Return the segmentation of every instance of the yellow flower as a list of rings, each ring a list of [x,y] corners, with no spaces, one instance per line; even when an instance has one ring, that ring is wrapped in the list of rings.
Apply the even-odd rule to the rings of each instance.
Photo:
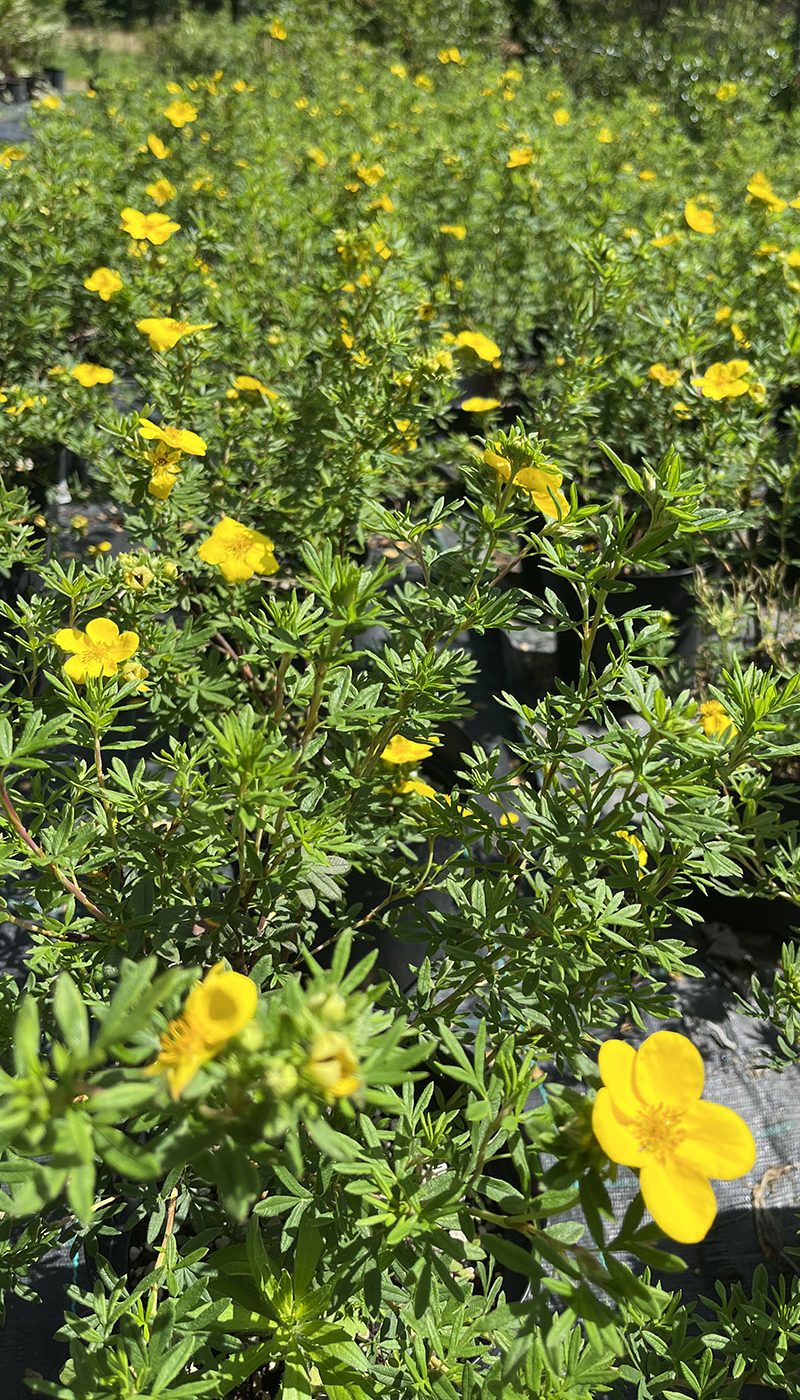
[[[256,377],[246,374],[240,374],[235,376],[233,383],[235,389],[242,392],[256,393],[262,395],[268,399],[274,401],[279,399],[279,394],[267,386]]]
[[[597,1093],[592,1116],[593,1131],[603,1151],[616,1163],[640,1169],[639,1184],[645,1204],[662,1232],[681,1243],[696,1243],[704,1238],[716,1217],[716,1202],[710,1179],[733,1180],[748,1173],[756,1161],[756,1146],[749,1128],[735,1112],[725,1106],[702,1101],[704,1073],[702,1057],[689,1039],[672,1031],[658,1031],[647,1037],[638,1051],[623,1041],[609,1040],[600,1049],[598,1063],[604,1087]]]
[[[361,1081],[357,1073],[359,1065],[348,1037],[340,1032],[326,1031],[314,1037],[304,1071],[327,1096],[335,1099],[353,1094],[360,1088]]]
[[[84,387],[93,387],[99,384],[106,384],[112,382],[115,376],[111,369],[89,362],[82,362],[73,367],[70,373],[75,380]]]
[[[136,328],[149,337],[150,347],[153,351],[162,352],[173,348],[182,337],[210,328],[212,323],[202,323],[194,324],[168,317],[151,317],[142,319],[136,322]]]
[[[695,199],[688,199],[684,207],[684,215],[686,222],[693,231],[707,235],[716,233],[719,228],[715,221],[713,213],[710,209],[701,207]]]
[[[401,79],[405,79],[408,75],[407,67],[403,63],[395,62],[390,67],[391,74]]]
[[[150,1075],[165,1074],[172,1099],[177,1100],[196,1073],[248,1025],[255,1015],[258,1001],[258,990],[251,978],[227,969],[218,962],[189,993],[181,1015],[170,1022],[161,1037],[161,1048],[157,1058],[145,1071]]]
[[[134,239],[147,241],[156,246],[163,245],[181,226],[166,215],[156,212],[146,214],[127,206],[121,212],[121,227]]]
[[[500,359],[501,353],[500,347],[481,332],[462,331],[455,336],[455,343],[464,348],[471,349],[480,359],[493,363]]]
[[[786,209],[786,202],[775,194],[770,181],[763,172],[756,172],[749,181],[746,188],[751,197],[764,203],[774,212],[779,213]]]
[[[277,41],[284,41],[287,37],[287,31],[281,19],[276,17],[272,21],[270,27],[270,36]]]
[[[638,172],[638,177],[641,182],[650,182],[656,180],[656,173],[649,169],[644,169]]]
[[[176,81],[172,80],[166,83],[166,91],[171,94],[179,94],[182,90],[181,84]]]
[[[162,139],[155,134],[152,133],[147,136],[147,147],[155,158],[159,160],[163,160],[169,157],[171,153],[170,148],[164,143]]]
[[[356,168],[356,174],[361,181],[368,186],[372,186],[385,176],[385,169],[379,161],[371,165],[359,164]]]
[[[656,362],[650,366],[647,372],[649,378],[661,384],[662,386],[671,388],[680,380],[680,371],[676,369],[670,369],[661,362]]]
[[[22,398],[18,403],[11,405],[3,411],[10,416],[17,416],[31,409],[33,409],[46,403],[46,397],[41,395],[31,396],[29,395]],[[2,401],[6,401],[7,397],[5,394]]]
[[[559,127],[563,127],[569,124],[570,120],[570,114],[567,109],[561,107],[554,110],[552,115],[554,123]]]
[[[328,159],[323,150],[316,146],[309,146],[306,151],[308,157],[318,168],[322,168],[326,167],[328,163]]]
[[[176,99],[164,109],[163,114],[176,129],[181,129],[188,124],[197,120],[198,112],[195,106],[191,102]]]
[[[719,308],[715,315],[714,319],[716,323],[721,323],[729,319],[732,314],[732,308],[728,306],[724,306]]]
[[[463,241],[466,237],[467,231],[466,227],[462,225],[441,224],[439,227],[439,232],[445,235],[448,235],[459,241]]]
[[[104,302],[108,302],[112,296],[123,288],[123,281],[119,273],[112,269],[103,266],[98,268],[85,279],[83,285],[88,290],[97,292],[99,296]]]
[[[700,720],[704,734],[708,737],[715,737],[725,735],[730,739],[738,733],[737,727],[720,702],[716,698],[700,704]]]
[[[719,85],[714,95],[717,100],[723,103],[729,101],[736,96],[737,90],[737,84],[732,81],[725,81]]]
[[[176,454],[173,460],[160,462],[154,465],[148,484],[148,491],[150,495],[159,500],[166,500],[169,496],[177,481],[180,471],[179,458]]]
[[[655,237],[650,240],[651,247],[662,248],[671,246],[680,240],[681,235],[676,230],[671,233]]]
[[[562,519],[569,513],[569,502],[561,489],[562,475],[554,465],[542,462],[539,466],[524,467],[517,471],[514,477],[514,486],[527,492],[532,498],[536,506],[544,515],[554,519]],[[506,482],[511,478],[511,464],[507,458],[487,447],[484,452],[483,460],[489,466]]]
[[[137,682],[137,693],[142,694],[148,693],[149,687],[144,683],[149,675],[149,671],[145,666],[138,662],[130,662],[123,666],[120,675],[123,681],[127,683]]]
[[[511,169],[521,168],[530,164],[534,158],[534,153],[531,147],[527,146],[517,146],[510,149],[506,164],[506,168]]]
[[[39,100],[36,104],[39,107],[49,111],[58,110],[62,104],[60,97],[54,94],[48,94]]]
[[[614,835],[624,840],[629,845],[636,856],[639,869],[640,879],[648,860],[648,853],[646,848],[640,838],[634,833],[624,829],[614,831]]]
[[[734,360],[727,362],[714,362],[703,375],[692,379],[693,386],[699,389],[703,397],[718,400],[741,397],[748,392],[749,385],[745,377],[750,368],[749,362],[745,360]]]
[[[419,762],[431,755],[434,746],[439,740],[433,739],[420,742],[407,739],[397,733],[384,748],[380,756],[382,761],[394,765],[405,765]]]
[[[380,209],[384,212],[391,213],[394,209],[394,204],[390,196],[386,193],[382,193],[370,202],[369,207],[370,210],[376,210]]]
[[[154,575],[151,569],[145,565],[138,565],[133,568],[125,570],[123,574],[123,581],[126,587],[135,592],[142,592],[153,582]]]
[[[149,184],[146,188],[146,193],[160,206],[174,198],[177,192],[175,187],[167,178],[161,178]]]
[[[436,790],[430,785],[418,779],[407,779],[397,786],[396,791],[401,795],[415,795],[430,798],[438,796]]]
[[[432,91],[434,86],[433,82],[427,74],[419,73],[413,80],[415,86],[425,91]]]
[[[147,441],[159,441],[178,452],[201,457],[206,455],[207,445],[201,437],[192,431],[169,426],[159,426],[146,419],[142,419],[137,426],[138,433]]]
[[[501,400],[494,398],[478,396],[472,396],[463,400],[460,406],[463,411],[470,413],[481,413],[491,411],[495,409],[501,405]]]
[[[745,350],[751,348],[751,343],[747,338],[745,333],[739,325],[735,322],[731,322],[730,329],[732,335],[737,344]]]
[[[25,153],[24,149],[18,146],[6,146],[0,153],[0,168],[6,169],[10,169],[13,162],[19,161],[25,158]]]
[[[135,632],[120,633],[116,623],[109,619],[100,617],[88,621],[85,633],[72,627],[61,629],[55,634],[53,640],[58,647],[71,654],[64,665],[64,671],[75,683],[83,683],[89,677],[110,677],[115,675],[120,664],[130,658],[138,650],[139,638]]]
[[[597,133],[597,141],[602,144],[611,144],[613,141],[613,134],[610,128],[606,126],[602,126]]]
[[[198,552],[204,562],[218,566],[226,581],[230,583],[247,581],[255,575],[272,575],[278,570],[278,563],[275,557],[273,543],[267,536],[246,526],[227,516],[223,516],[209,537],[200,544]]]

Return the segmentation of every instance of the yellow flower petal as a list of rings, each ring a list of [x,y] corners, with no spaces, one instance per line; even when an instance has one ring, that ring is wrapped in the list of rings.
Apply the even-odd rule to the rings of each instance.
[[[93,618],[86,624],[86,635],[91,642],[98,643],[108,646],[115,644],[119,638],[119,630],[116,623],[106,618]]]
[[[620,1040],[612,1039],[603,1043],[598,1054],[598,1067],[603,1084],[609,1092],[618,1111],[628,1117],[633,1118],[642,1110],[643,1104],[636,1092],[634,1081],[634,1072],[636,1057],[636,1052],[633,1046]]]
[[[656,1160],[646,1162],[640,1173],[640,1187],[646,1206],[656,1223],[667,1236],[681,1243],[697,1243],[706,1236],[716,1216],[717,1206],[713,1190],[707,1178],[697,1171],[677,1162],[674,1158],[663,1165]]]
[[[686,1108],[702,1095],[704,1082],[704,1066],[700,1053],[688,1038],[677,1033],[665,1030],[655,1032],[646,1039],[636,1054],[633,1082],[637,1094],[647,1103]]]
[[[86,663],[83,657],[79,655],[72,655],[64,663],[63,670],[71,679],[77,683],[82,683],[86,680],[87,670]]]
[[[735,1111],[723,1105],[700,1101],[687,1110],[681,1125],[687,1135],[674,1154],[682,1163],[716,1180],[733,1180],[748,1173],[755,1163],[757,1153],[755,1141],[749,1127]]]
[[[594,1134],[603,1150],[612,1161],[631,1167],[641,1167],[644,1154],[639,1142],[632,1132],[626,1120],[617,1112],[609,1089],[603,1087],[598,1093],[593,1106],[592,1115],[592,1126]]]
[[[78,630],[74,628],[64,628],[58,630],[54,635],[53,640],[57,646],[66,651],[73,652],[79,652],[83,647],[83,634]]]

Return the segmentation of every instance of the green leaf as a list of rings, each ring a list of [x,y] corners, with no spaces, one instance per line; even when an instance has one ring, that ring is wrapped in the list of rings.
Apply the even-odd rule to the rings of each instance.
[[[54,1015],[65,1045],[72,1051],[83,1056],[89,1051],[89,1022],[86,1007],[76,984],[68,972],[62,972],[57,979],[53,999],[53,1007]]]

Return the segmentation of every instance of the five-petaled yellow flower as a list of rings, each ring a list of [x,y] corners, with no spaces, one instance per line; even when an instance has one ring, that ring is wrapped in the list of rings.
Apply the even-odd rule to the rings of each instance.
[[[500,359],[501,352],[500,347],[482,332],[462,331],[455,336],[455,343],[464,348],[472,350],[480,359],[492,363]]]
[[[514,486],[527,492],[532,498],[537,508],[545,515],[554,519],[563,519],[569,512],[569,502],[560,488],[563,478],[561,473],[554,465],[543,463],[538,466],[523,467],[514,474]],[[499,474],[505,482],[511,478],[511,463],[507,458],[487,447],[484,452],[483,461]]]
[[[71,376],[83,387],[93,387],[99,384],[107,384],[113,381],[115,375],[111,369],[91,362],[82,362],[73,367],[70,372]]]
[[[244,525],[228,516],[223,516],[209,537],[200,544],[197,551],[204,562],[217,565],[228,583],[247,581],[255,575],[272,575],[278,568],[273,542],[265,535]]]
[[[157,247],[163,245],[181,226],[166,215],[158,212],[153,212],[145,214],[131,207],[125,207],[121,212],[121,226],[133,239],[149,242]]]
[[[162,352],[173,348],[182,337],[210,328],[213,323],[191,323],[170,317],[147,317],[136,322],[136,328],[148,336],[151,350]]]
[[[737,727],[720,702],[714,698],[700,704],[700,719],[704,734],[709,737],[727,735],[730,739],[738,733]]]
[[[552,115],[554,123],[559,127],[563,127],[569,124],[570,120],[570,114],[568,110],[562,107],[555,109]]]
[[[163,114],[176,129],[181,129],[197,119],[198,113],[196,108],[191,102],[180,99],[176,99],[168,105]]]
[[[83,285],[87,290],[95,291],[104,302],[108,302],[112,296],[121,290],[124,284],[120,274],[113,269],[103,266],[94,270],[84,281]]]
[[[750,386],[746,376],[750,368],[749,362],[743,359],[739,359],[726,362],[714,362],[703,375],[692,379],[693,386],[699,389],[703,397],[718,401],[730,398],[740,397],[748,393]]]
[[[13,163],[24,159],[26,154],[23,148],[16,146],[6,146],[0,153],[0,168],[9,170]]]
[[[680,371],[676,369],[669,369],[666,365],[661,362],[656,362],[650,366],[647,373],[649,378],[668,388],[674,387],[678,382],[680,378]]]
[[[197,456],[205,456],[207,449],[207,444],[199,435],[189,430],[181,429],[171,426],[159,426],[146,419],[142,419],[137,426],[137,431],[145,440],[162,442],[170,448],[182,453]]]
[[[133,656],[139,645],[138,633],[130,631],[120,633],[117,624],[109,619],[101,617],[88,621],[85,632],[71,627],[61,629],[53,635],[55,644],[64,651],[72,653],[64,664],[64,671],[75,683],[84,683],[88,677],[111,677],[115,675],[119,666]]]
[[[347,1036],[338,1031],[326,1031],[317,1035],[311,1045],[309,1057],[305,1065],[305,1072],[327,1096],[335,1099],[354,1094],[362,1084],[358,1074],[359,1063]]]
[[[233,381],[233,386],[237,391],[247,393],[257,393],[273,401],[279,399],[279,394],[270,388],[256,377],[246,374],[238,374]]]
[[[180,1016],[170,1022],[161,1037],[161,1048],[157,1058],[145,1071],[151,1075],[165,1073],[171,1098],[176,1101],[200,1069],[222,1051],[226,1045],[248,1025],[256,1013],[259,992],[251,978],[227,969],[218,962],[189,993]]]
[[[164,143],[162,139],[155,134],[152,133],[147,136],[147,147],[156,159],[161,160],[168,158],[171,154],[170,148]]]
[[[501,400],[492,397],[474,396],[470,396],[462,401],[460,406],[462,411],[470,413],[481,413],[491,411],[501,406]]]
[[[175,186],[167,179],[162,177],[148,185],[145,192],[160,206],[174,198],[177,192]]]
[[[716,224],[712,210],[703,206],[694,199],[688,199],[684,207],[684,217],[687,224],[694,231],[706,235],[715,234],[720,227]]]
[[[639,1184],[646,1206],[664,1234],[682,1243],[696,1243],[704,1238],[714,1221],[717,1207],[710,1179],[733,1180],[749,1172],[756,1161],[756,1146],[749,1128],[734,1111],[722,1105],[702,1101],[704,1070],[701,1054],[687,1037],[670,1031],[656,1031],[637,1050],[621,1040],[608,1040],[600,1049],[598,1063],[603,1085],[594,1103],[592,1119],[593,1131],[603,1151],[616,1163],[640,1170]]]
[[[756,172],[751,178],[746,187],[748,193],[755,199],[763,203],[775,213],[780,213],[787,208],[786,201],[775,194],[771,182],[763,172]]]
[[[394,765],[405,765],[419,762],[431,755],[436,740],[430,740],[421,742],[407,739],[397,733],[384,748],[380,756],[384,762]]]
[[[441,234],[453,237],[456,241],[463,241],[466,237],[468,229],[463,225],[440,224],[439,231]]]
[[[506,164],[506,168],[513,169],[524,167],[532,163],[535,154],[530,146],[517,146],[510,149]]]
[[[274,39],[280,41],[285,41],[287,37],[287,31],[285,26],[280,18],[276,17],[272,20],[270,27],[270,36]]]

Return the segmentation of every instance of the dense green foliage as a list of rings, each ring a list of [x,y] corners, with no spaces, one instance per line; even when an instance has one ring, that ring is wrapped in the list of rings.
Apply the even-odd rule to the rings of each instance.
[[[443,26],[426,58],[401,39],[377,49],[344,6],[322,26],[300,8],[234,25],[199,17],[158,35],[145,81],[108,73],[85,93],[38,104],[30,146],[0,148],[1,395],[0,867],[6,916],[29,941],[22,978],[0,978],[0,1178],[8,1198],[0,1239],[0,1285],[25,1292],[30,1263],[68,1231],[95,1261],[95,1284],[65,1320],[71,1355],[60,1380],[36,1388],[61,1399],[272,1395],[307,1400],[589,1398],[633,1383],[640,1397],[736,1398],[752,1379],[800,1397],[797,1283],[761,1277],[725,1291],[702,1317],[653,1279],[674,1265],[640,1199],[615,1220],[607,1187],[617,1172],[597,1137],[598,1046],[674,1015],[672,978],[698,975],[690,933],[705,890],[800,896],[800,860],[784,782],[796,762],[799,721],[794,588],[800,551],[800,194],[794,158],[800,120],[779,96],[777,66],[741,31],[689,30],[690,69],[644,62],[637,91],[620,55],[583,59],[564,37],[541,62],[495,51],[492,37]],[[559,682],[497,697],[508,726],[507,756],[465,738],[477,681],[474,639],[530,626],[560,644]],[[800,964],[788,946],[773,986],[756,979],[748,1008],[775,1022],[777,1065],[797,1060]],[[696,624],[640,600],[639,583],[677,576]],[[492,9],[480,26],[503,34],[507,16]]]

